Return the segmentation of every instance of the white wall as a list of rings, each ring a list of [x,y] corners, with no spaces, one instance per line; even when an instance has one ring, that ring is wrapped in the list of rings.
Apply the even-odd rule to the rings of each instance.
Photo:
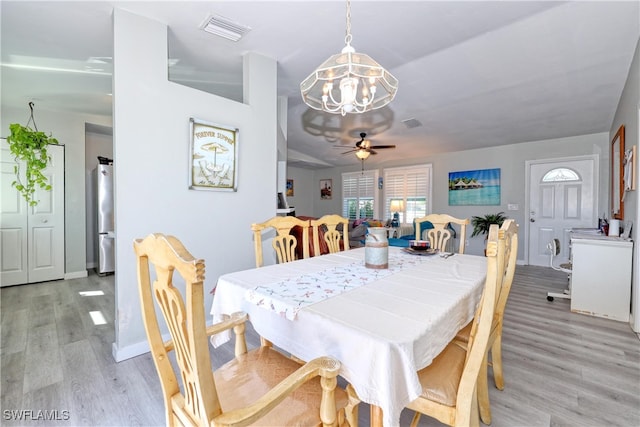
[[[52,134],[60,143],[65,145],[65,278],[86,277],[86,222],[85,211],[86,207],[85,192],[85,123],[93,123],[105,126],[111,126],[111,118],[102,116],[55,112],[44,109],[36,101],[34,109],[34,115],[38,129],[48,134]],[[25,125],[28,120],[30,111],[26,102],[23,109],[10,108],[6,106],[2,106],[2,135],[9,135],[9,123],[19,123]],[[3,84],[11,84],[3,80]]]
[[[628,77],[627,78],[610,131],[608,135],[609,141],[613,140],[616,133],[621,125],[625,125],[625,149],[629,149],[634,145],[638,146],[639,136],[639,123],[638,110],[640,107],[640,43],[638,43]],[[633,220],[635,224],[640,224],[640,219],[638,209],[638,191],[626,192],[624,203],[624,220]],[[640,163],[636,158],[636,168],[640,171]],[[637,226],[633,231],[633,236],[636,236]]]
[[[132,241],[155,231],[177,236],[193,255],[206,261],[205,306],[207,313],[213,301],[210,292],[221,274],[253,267],[255,263],[250,224],[260,218],[275,216],[277,132],[276,61],[254,54],[246,54],[244,61],[244,103],[236,102],[167,81],[167,26],[116,8],[114,16],[114,134],[116,253],[116,341],[114,345],[114,356],[118,361],[148,351],[136,285],[136,267]],[[238,192],[193,191],[188,189],[189,117],[239,128]]]
[[[638,148],[640,137],[640,41],[636,46],[635,54],[630,69],[609,134],[609,140],[612,140],[615,134],[621,125],[625,125],[625,148],[629,149],[634,145]],[[632,317],[631,321],[636,331],[640,331],[640,252],[636,242],[633,257]],[[640,189],[640,180],[636,179],[636,191],[626,192],[624,203],[624,219],[633,221],[632,236],[633,240],[637,242],[638,230],[640,223],[640,210],[638,206],[638,193]],[[635,168],[636,178],[640,175],[640,161],[636,158]],[[640,149],[636,148],[638,155],[640,155]]]
[[[305,169],[293,167],[287,167],[287,179],[293,179],[294,183],[294,195],[286,197],[289,205],[295,207],[295,212],[296,216],[315,216],[314,209],[314,196],[317,194],[319,198],[319,182],[315,180],[312,171]]]
[[[392,162],[378,167],[381,174],[384,167],[391,167],[431,163],[433,167],[433,213],[448,213],[457,217],[468,218],[472,216],[504,211],[507,216],[516,220],[520,227],[523,238],[519,239],[519,258],[524,260],[525,200],[525,161],[591,154],[598,154],[600,159],[599,207],[598,212],[608,212],[608,150],[609,138],[608,133],[595,134],[515,144],[497,147],[440,154],[420,159],[413,159],[403,162]],[[448,206],[448,172],[491,168],[501,168],[501,206]],[[342,214],[341,173],[360,170],[361,164],[347,168],[338,168],[309,171],[314,182],[327,178],[333,179],[333,198],[330,202],[322,200],[317,192],[311,192],[314,208],[312,217],[333,213]],[[471,239],[466,253],[482,255],[484,248],[484,238],[480,236]],[[508,204],[517,204],[520,208],[516,211],[507,211]],[[378,190],[380,198],[380,212],[383,211],[383,190]],[[309,200],[302,200],[297,204],[304,205]],[[365,169],[371,170],[365,162]],[[303,193],[301,197],[308,197]]]

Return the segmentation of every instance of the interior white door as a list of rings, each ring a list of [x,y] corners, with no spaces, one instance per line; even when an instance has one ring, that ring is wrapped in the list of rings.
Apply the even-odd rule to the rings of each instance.
[[[9,151],[7,142],[2,141],[2,181],[0,185],[2,189],[2,219],[0,227],[0,245],[2,249],[0,256],[0,286],[5,286],[61,279],[64,278],[64,146],[49,146],[48,151],[51,157],[51,163],[44,172],[52,187],[52,191],[36,190],[36,197],[39,201],[38,205],[29,207],[24,199],[10,184],[15,180],[14,173],[15,162]]]
[[[572,228],[597,227],[597,184],[598,168],[597,155],[572,159],[564,159],[534,162],[528,163],[529,201],[529,243],[528,247],[529,265],[549,266],[550,256],[547,246],[550,241],[555,238],[559,239],[561,252],[555,261],[556,265],[569,259],[569,233]]]
[[[15,181],[14,160],[9,150],[9,144],[2,138],[0,148],[0,165],[1,169],[0,180],[0,276],[0,286],[5,286],[28,283],[27,261],[27,239],[28,217],[27,204],[20,194],[10,185]]]

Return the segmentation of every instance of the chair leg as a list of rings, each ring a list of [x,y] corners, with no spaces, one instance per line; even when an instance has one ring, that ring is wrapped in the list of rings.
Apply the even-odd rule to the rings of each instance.
[[[349,402],[345,408],[345,413],[347,421],[350,427],[358,427],[359,408],[360,400],[351,384],[346,385],[346,390],[348,397]]]
[[[501,341],[502,335],[500,330],[497,335],[491,348],[491,354],[493,373],[495,385],[497,389],[502,390],[504,389],[504,385],[503,370],[501,352]]]
[[[479,408],[480,417],[483,423],[488,425],[491,424],[491,415],[488,385],[488,354],[485,354],[478,377],[477,388],[477,401],[476,412]]]
[[[415,412],[414,416],[410,425],[410,427],[417,427],[419,420],[421,416],[420,412],[416,411]]]
[[[477,391],[477,387],[475,391],[474,389],[474,395],[472,400],[471,411],[471,417],[469,421],[469,426],[472,427],[479,427],[480,425],[480,417],[478,413],[478,406],[479,397]]]

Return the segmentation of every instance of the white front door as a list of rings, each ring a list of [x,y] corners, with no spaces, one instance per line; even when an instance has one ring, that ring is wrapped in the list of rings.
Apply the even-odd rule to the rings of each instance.
[[[2,193],[0,205],[1,224],[0,229],[0,286],[6,286],[60,279],[64,278],[64,146],[48,146],[48,152],[51,157],[51,163],[44,173],[52,187],[52,191],[36,190],[36,198],[40,202],[35,206],[28,206],[25,200],[11,184],[15,179],[14,171],[15,161],[9,150],[8,145],[4,139],[0,148],[0,162],[1,166],[0,187]]]
[[[597,198],[598,156],[582,156],[568,159],[555,159],[527,162],[529,190],[528,208],[529,234],[528,256],[530,265],[549,266],[550,256],[547,246],[550,241],[555,238],[559,239],[561,252],[555,261],[556,265],[569,259],[569,231],[573,228],[597,227]]]

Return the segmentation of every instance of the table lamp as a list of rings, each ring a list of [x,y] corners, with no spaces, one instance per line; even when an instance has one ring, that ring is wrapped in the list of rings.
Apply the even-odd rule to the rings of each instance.
[[[399,227],[399,212],[404,211],[404,201],[402,200],[392,200],[390,204],[390,213],[391,211],[393,213],[393,217],[391,223],[391,227]]]

